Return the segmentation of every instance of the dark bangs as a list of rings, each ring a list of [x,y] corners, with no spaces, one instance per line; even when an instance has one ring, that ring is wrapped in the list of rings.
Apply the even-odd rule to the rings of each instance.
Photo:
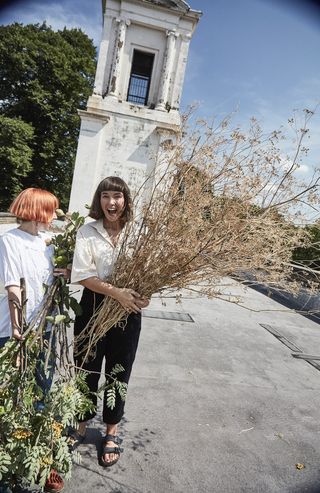
[[[110,176],[112,177],[107,177],[100,182],[95,192],[88,216],[94,219],[99,219],[104,218],[104,214],[101,207],[100,202],[102,192],[110,191],[121,192],[123,193],[125,201],[125,205],[123,213],[121,219],[123,225],[132,218],[132,201],[130,191],[126,183],[121,178],[114,176]]]

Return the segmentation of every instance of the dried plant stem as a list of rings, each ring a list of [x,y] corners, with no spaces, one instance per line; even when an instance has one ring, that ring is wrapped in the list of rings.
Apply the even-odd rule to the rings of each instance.
[[[223,298],[218,285],[219,280],[231,275],[244,280],[242,273],[254,272],[255,282],[263,282],[294,292],[299,289],[299,282],[293,279],[292,251],[299,246],[308,244],[308,239],[302,228],[296,224],[302,213],[296,210],[297,203],[302,201],[316,209],[319,205],[319,172],[306,184],[298,180],[295,174],[301,155],[304,151],[303,142],[307,132],[306,126],[311,115],[307,112],[304,124],[297,134],[297,139],[291,162],[281,155],[279,144],[282,137],[281,132],[272,132],[270,136],[265,136],[255,119],[247,134],[242,133],[239,128],[229,129],[229,120],[224,120],[220,126],[200,121],[190,133],[185,127],[176,143],[164,152],[154,173],[154,182],[148,199],[142,207],[137,196],[136,202],[139,209],[136,220],[127,225],[123,233],[123,241],[111,278],[107,281],[118,287],[132,288],[145,297],[168,290],[197,289],[205,296]],[[82,344],[85,359],[89,356],[96,343],[114,324],[124,325],[128,315],[116,300],[106,298],[78,339]]]

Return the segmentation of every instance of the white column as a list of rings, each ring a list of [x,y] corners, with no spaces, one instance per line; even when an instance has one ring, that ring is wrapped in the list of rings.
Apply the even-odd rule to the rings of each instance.
[[[180,100],[182,92],[184,80],[188,57],[188,53],[191,39],[191,34],[187,34],[185,35],[181,35],[181,41],[179,57],[177,65],[177,73],[173,90],[172,97],[172,109],[178,110],[180,106]]]
[[[130,20],[116,19],[119,24],[116,38],[114,54],[111,72],[108,94],[118,99],[119,94],[120,80],[121,67],[122,57],[124,49],[125,39],[127,26],[130,25]]]
[[[109,38],[111,30],[112,24],[112,18],[105,16],[103,30],[102,38],[99,49],[99,53],[96,72],[93,95],[104,96],[106,89],[106,81],[107,61],[109,46],[110,39]]]
[[[105,69],[107,56],[108,48],[109,43],[108,40],[102,40],[100,47],[99,55],[96,72],[93,94],[97,95],[102,96],[104,92],[104,88],[103,88]]]
[[[160,81],[158,101],[156,108],[158,110],[166,111],[166,104],[168,100],[170,84],[171,77],[172,73],[174,56],[175,48],[175,43],[177,35],[174,31],[167,31],[167,43],[162,72],[162,76]]]
[[[109,121],[109,116],[104,117],[92,114],[91,115],[84,111],[80,111],[81,121],[81,125],[76,160],[74,170],[69,208],[69,212],[78,211],[83,215],[87,215],[85,204],[90,204],[92,199],[95,188],[97,184],[97,179],[100,175],[100,161],[103,154],[102,149],[102,144],[103,130],[105,126]]]

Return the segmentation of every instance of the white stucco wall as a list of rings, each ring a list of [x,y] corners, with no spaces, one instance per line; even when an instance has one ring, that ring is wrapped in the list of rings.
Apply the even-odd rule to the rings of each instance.
[[[164,132],[174,135],[180,130],[180,121],[179,106],[190,40],[199,17],[195,12],[182,12],[175,9],[159,7],[152,3],[136,0],[108,0],[104,18],[104,24],[98,62],[93,95],[88,100],[87,110],[79,112],[81,117],[81,126],[69,207],[70,211],[78,210],[84,214],[86,204],[90,204],[94,192],[98,183],[106,176],[115,175],[121,176],[128,184],[134,193],[156,170],[159,144]],[[148,100],[145,106],[134,104],[126,101],[132,64],[133,52],[135,48],[155,55]],[[149,182],[144,192],[148,192]]]
[[[83,214],[86,212],[85,205],[90,204],[95,190],[99,182],[107,176],[119,176],[127,182],[133,195],[145,183],[147,179],[152,180],[159,150],[159,146],[162,136],[159,132],[159,128],[155,122],[119,114],[110,114],[107,124],[101,121],[93,122],[91,118],[86,119],[83,115],[76,172],[74,178],[69,210],[74,211],[76,210]]]
[[[159,97],[159,87],[161,79],[161,73],[164,67],[164,58],[167,46],[167,32],[174,32],[176,36],[173,58],[173,69],[170,78],[170,94],[168,104],[172,106],[180,101],[186,62],[187,50],[183,47],[183,57],[179,56],[183,45],[189,44],[198,19],[190,13],[184,14],[174,9],[166,9],[144,2],[108,0],[104,18],[103,31],[95,82],[94,94],[105,96],[112,88],[114,74],[112,68],[115,62],[117,49],[119,48],[119,39],[117,35],[121,21],[126,21],[123,51],[121,58],[118,78],[120,82],[115,95],[122,101],[126,99],[131,67],[133,49],[135,48],[154,53],[155,57],[154,67],[149,95],[149,104],[156,104]],[[174,103],[171,97],[174,92]],[[101,101],[101,109],[105,105]]]

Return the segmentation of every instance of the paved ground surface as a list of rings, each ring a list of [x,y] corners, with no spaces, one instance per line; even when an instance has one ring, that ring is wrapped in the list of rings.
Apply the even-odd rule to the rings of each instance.
[[[257,292],[230,281],[232,294],[241,296],[246,308],[221,301],[193,297],[184,299],[180,306],[170,299],[164,307],[158,298],[153,299],[148,311],[189,313],[195,322],[184,322],[144,317],[139,349],[130,384],[126,407],[126,414],[119,433],[124,439],[125,452],[116,466],[106,470],[97,465],[101,438],[104,431],[102,422],[97,418],[91,422],[85,443],[79,448],[83,464],[75,466],[72,479],[66,483],[65,493],[293,493],[320,493],[320,413],[319,400],[320,372],[305,361],[293,358],[291,349],[259,324],[264,324],[277,331],[286,343],[306,353],[320,355],[320,326]],[[306,466],[300,470],[295,467],[298,462]]]
[[[320,415],[319,400],[320,372],[305,361],[292,358],[291,350],[259,324],[269,324],[304,352],[319,354],[320,326],[250,289],[246,291],[236,283],[232,283],[232,292],[243,297],[244,304],[255,311],[222,301],[191,297],[178,306],[173,300],[167,300],[166,306],[162,306],[159,299],[154,299],[148,310],[189,313],[195,323],[148,318],[144,318],[141,341],[129,388],[125,416],[119,433],[124,439],[125,451],[119,463],[110,469],[105,469],[98,465],[99,443],[104,429],[99,417],[91,422],[86,441],[79,449],[82,456],[82,464],[75,467],[72,480],[66,484],[65,493],[103,492],[108,493],[241,493],[285,493],[320,492]],[[298,462],[306,466],[300,470],[295,467]]]

